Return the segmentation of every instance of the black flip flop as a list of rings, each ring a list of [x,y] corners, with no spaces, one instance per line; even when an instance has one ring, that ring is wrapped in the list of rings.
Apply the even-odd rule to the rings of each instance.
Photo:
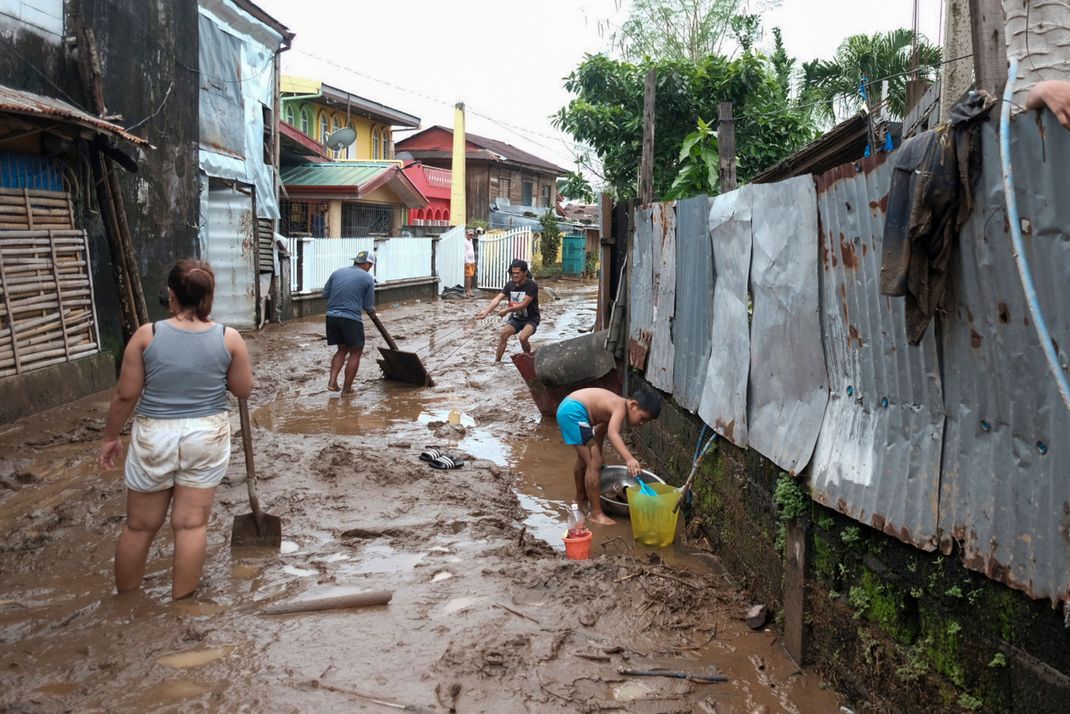
[[[464,462],[457,460],[447,455],[441,455],[436,459],[428,463],[434,468],[443,470],[460,468],[464,466]]]
[[[422,460],[428,462],[433,462],[443,456],[443,453],[438,451],[437,449],[429,449],[422,452],[419,457]]]

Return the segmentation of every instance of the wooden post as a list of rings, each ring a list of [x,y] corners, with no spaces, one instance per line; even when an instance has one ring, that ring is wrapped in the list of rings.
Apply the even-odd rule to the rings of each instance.
[[[736,145],[734,128],[733,107],[732,102],[720,102],[719,107],[718,138],[719,164],[720,193],[727,193],[737,188],[736,157]]]
[[[609,305],[611,298],[612,267],[610,258],[613,244],[612,226],[613,222],[613,202],[608,194],[603,193],[598,196],[599,216],[599,275],[595,330],[600,330],[609,327]]]
[[[639,183],[639,199],[642,204],[651,204],[654,199],[653,176],[653,163],[655,123],[656,75],[655,69],[650,69],[646,76],[644,90],[643,131],[642,150]]]
[[[969,0],[970,19],[974,69],[977,88],[984,90],[995,97],[1000,98],[1007,80],[1007,61],[1002,0]]]
[[[798,518],[787,525],[784,560],[784,642],[785,648],[796,664],[800,666],[804,664],[806,644],[805,632],[807,547],[806,530]]]

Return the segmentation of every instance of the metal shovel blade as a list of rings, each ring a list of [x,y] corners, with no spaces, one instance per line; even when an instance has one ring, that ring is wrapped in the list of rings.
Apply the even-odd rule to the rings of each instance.
[[[434,382],[422,363],[418,355],[414,353],[379,347],[382,359],[378,361],[386,379],[408,383],[420,386],[434,386]]]
[[[281,518],[261,512],[261,524],[257,523],[256,514],[251,513],[236,516],[233,523],[231,537],[231,547],[237,548],[250,547],[270,548],[276,550],[280,549],[282,541]]]

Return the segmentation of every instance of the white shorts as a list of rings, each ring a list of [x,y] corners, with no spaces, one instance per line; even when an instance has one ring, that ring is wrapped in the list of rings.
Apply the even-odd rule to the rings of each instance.
[[[141,492],[153,492],[165,490],[177,485],[196,488],[214,488],[220,483],[229,465],[231,446],[230,414],[224,412],[213,416],[172,419],[152,418],[140,415],[135,416],[131,432],[130,445],[125,464],[125,482],[129,489]]]

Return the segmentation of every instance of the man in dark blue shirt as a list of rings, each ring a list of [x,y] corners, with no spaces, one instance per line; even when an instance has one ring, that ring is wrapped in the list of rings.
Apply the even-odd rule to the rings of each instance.
[[[369,272],[374,264],[374,254],[369,251],[361,251],[354,259],[354,265],[338,269],[331,274],[322,290],[322,296],[327,301],[326,322],[327,344],[338,348],[332,358],[328,390],[351,394],[353,381],[358,370],[365,341],[362,311],[374,316],[374,279]],[[339,387],[337,377],[345,366],[343,387]]]
[[[500,331],[496,357],[496,361],[501,361],[509,337],[516,334],[524,352],[528,353],[532,352],[529,340],[536,330],[541,318],[539,307],[537,283],[528,276],[528,265],[524,260],[516,259],[510,265],[510,280],[492,300],[490,305],[477,316],[484,319],[503,299],[507,299],[508,307],[502,308],[498,313],[500,317],[510,316]]]

